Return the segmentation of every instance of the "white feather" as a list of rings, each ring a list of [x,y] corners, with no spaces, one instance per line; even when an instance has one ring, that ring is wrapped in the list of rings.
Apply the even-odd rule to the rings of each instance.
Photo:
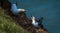
[[[38,27],[38,22],[35,21],[35,17],[33,15],[32,20],[32,25],[36,27]]]

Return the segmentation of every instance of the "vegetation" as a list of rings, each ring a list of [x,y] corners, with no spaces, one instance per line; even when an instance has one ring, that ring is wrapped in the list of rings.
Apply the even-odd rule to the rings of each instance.
[[[21,27],[17,24],[15,23],[14,22],[10,17],[6,17],[3,9],[0,9],[0,33],[29,33],[26,31]]]

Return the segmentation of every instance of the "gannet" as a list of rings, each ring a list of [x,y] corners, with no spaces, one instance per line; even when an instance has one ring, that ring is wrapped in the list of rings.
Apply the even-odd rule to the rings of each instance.
[[[11,10],[13,14],[19,14],[21,12],[27,11],[24,9],[18,9],[16,5],[17,4],[12,4],[11,6]]]
[[[32,24],[34,27],[38,27],[38,22],[35,21],[35,17],[33,15],[32,20]]]

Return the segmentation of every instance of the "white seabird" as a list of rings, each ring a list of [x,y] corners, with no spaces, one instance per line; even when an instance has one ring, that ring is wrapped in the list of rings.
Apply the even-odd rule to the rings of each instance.
[[[33,15],[32,20],[32,24],[34,27],[38,27],[38,22],[35,21],[35,17]]]
[[[12,4],[11,6],[11,10],[13,14],[19,14],[21,12],[27,11],[24,9],[18,9],[16,5],[17,4]]]

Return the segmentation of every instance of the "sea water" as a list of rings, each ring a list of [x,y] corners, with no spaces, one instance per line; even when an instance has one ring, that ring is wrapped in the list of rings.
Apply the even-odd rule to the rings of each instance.
[[[26,11],[26,13],[28,17],[35,16],[36,18],[40,18],[42,15],[44,18],[43,22],[44,28],[45,28],[51,33],[60,33],[60,0],[10,0],[11,3],[17,3],[18,8],[23,8],[29,11]]]

